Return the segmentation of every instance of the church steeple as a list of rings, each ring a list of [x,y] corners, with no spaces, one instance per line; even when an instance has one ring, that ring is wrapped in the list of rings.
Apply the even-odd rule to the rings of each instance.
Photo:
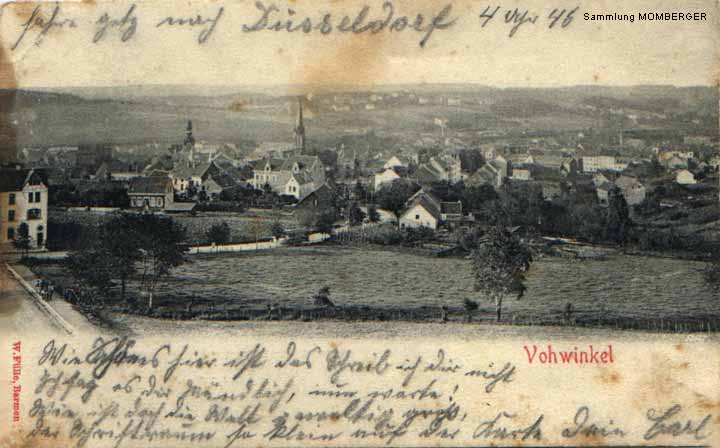
[[[192,125],[192,121],[190,120],[189,119],[187,124],[186,131],[186,135],[184,143],[187,146],[194,146],[195,144],[195,139],[193,135]]]
[[[302,96],[298,100],[298,110],[295,128],[294,129],[295,145],[296,149],[297,149],[304,153],[306,148],[306,144],[305,129],[303,119],[303,111]]]

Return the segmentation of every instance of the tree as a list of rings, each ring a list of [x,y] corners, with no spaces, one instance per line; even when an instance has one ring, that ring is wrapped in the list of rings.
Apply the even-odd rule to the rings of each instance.
[[[153,214],[141,214],[139,218],[139,226],[137,232],[142,253],[141,263],[143,268],[141,286],[149,295],[149,308],[152,308],[152,301],[154,290],[161,279],[168,276],[172,268],[179,266],[188,261],[184,256],[186,249],[183,245],[186,238],[185,228],[171,218]]]
[[[630,219],[628,207],[627,203],[620,189],[616,187],[609,192],[607,216],[606,239],[620,245],[624,245],[628,240],[632,223]]]
[[[409,198],[418,191],[420,187],[416,184],[412,182],[402,180],[398,180],[388,185],[383,186],[376,194],[377,203],[382,208],[391,211],[398,219],[398,226],[399,224],[399,218]]]
[[[475,311],[479,308],[478,303],[474,301],[467,298],[465,298],[463,303],[466,314],[467,321],[469,324],[472,320],[472,316]]]
[[[366,214],[362,211],[357,202],[352,202],[349,207],[348,212],[348,218],[350,225],[354,226],[362,224]]]
[[[113,264],[104,249],[98,246],[90,246],[79,251],[71,252],[67,257],[65,261],[65,265],[77,283],[82,286],[81,298],[91,297],[95,295],[88,296],[84,291],[88,291],[96,292],[101,298],[105,298],[112,285],[112,280]]]
[[[255,242],[256,246],[260,238],[265,231],[265,221],[263,217],[258,215],[251,220],[248,225],[248,231]]]
[[[26,258],[28,254],[31,247],[31,240],[29,232],[29,227],[27,223],[23,222],[18,226],[17,233],[12,241],[12,244],[15,249],[21,252],[22,258]]]
[[[504,297],[512,293],[521,298],[526,288],[524,284],[524,275],[532,261],[532,255],[528,243],[520,237],[518,233],[498,226],[489,231],[477,249],[472,252],[472,266],[475,279],[475,290],[492,299],[495,303],[497,321],[501,321],[502,305]]]
[[[221,222],[212,225],[206,232],[206,238],[210,243],[217,244],[224,244],[230,242],[230,229],[229,225],[225,222]]]
[[[281,238],[285,235],[286,231],[282,223],[279,219],[275,219],[271,222],[270,227],[270,231],[273,237],[277,238]]]
[[[318,231],[322,233],[331,233],[335,223],[337,216],[334,210],[327,210],[320,212],[316,219],[315,226]]]
[[[76,281],[88,289],[93,290],[104,298],[112,287],[114,278],[121,281],[121,296],[124,300],[126,284],[138,270],[138,264],[141,269],[140,288],[149,293],[149,307],[152,308],[152,295],[159,280],[168,275],[171,269],[185,262],[184,252],[185,230],[171,218],[152,214],[121,214],[114,217],[86,238],[81,247],[68,255],[67,266]]]
[[[111,271],[111,277],[119,279],[121,284],[121,300],[125,300],[126,287],[128,279],[137,272],[137,264],[142,258],[142,254],[140,246],[140,240],[137,234],[140,224],[139,219],[140,215],[130,214],[121,214],[114,217],[102,227],[102,237],[99,242],[98,247],[102,248],[109,260]]]
[[[379,221],[380,217],[375,204],[370,204],[368,207],[368,218],[370,222],[375,223]]]

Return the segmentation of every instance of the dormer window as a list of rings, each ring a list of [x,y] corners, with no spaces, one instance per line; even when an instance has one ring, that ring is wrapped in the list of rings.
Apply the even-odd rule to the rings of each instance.
[[[293,167],[293,171],[294,173],[298,173],[300,170],[299,164],[295,163]]]
[[[265,171],[269,171],[267,172],[271,171],[271,168],[269,164],[267,164],[265,168]]]

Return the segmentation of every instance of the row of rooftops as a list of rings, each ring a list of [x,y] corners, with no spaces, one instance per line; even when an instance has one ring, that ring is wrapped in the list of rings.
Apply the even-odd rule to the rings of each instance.
[[[46,187],[48,184],[47,177],[44,170],[34,169],[27,169],[15,167],[10,168],[4,168],[0,169],[0,192],[13,192],[22,191],[28,183],[43,183]]]

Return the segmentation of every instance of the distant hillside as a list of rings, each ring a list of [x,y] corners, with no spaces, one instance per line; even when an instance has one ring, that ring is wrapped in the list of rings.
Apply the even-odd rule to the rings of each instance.
[[[108,142],[119,143],[176,142],[183,137],[185,121],[192,118],[198,140],[234,142],[243,141],[291,141],[295,114],[286,107],[291,98],[287,89],[266,87],[256,90],[246,87],[141,86],[137,87],[75,89],[44,91],[0,91],[0,124],[17,123],[16,129],[0,129],[0,137],[12,139],[15,131],[19,146]],[[515,127],[520,123],[527,129],[545,130],[578,129],[597,124],[597,113],[586,106],[592,106],[600,111],[611,109],[704,116],[703,126],[717,126],[718,92],[715,88],[658,86],[621,87],[583,86],[549,89],[502,89],[476,85],[426,85],[381,86],[376,91],[411,91],[419,95],[443,95],[464,98],[462,106],[439,108],[414,104],[370,111],[336,112],[307,110],[308,139],[331,141],[345,134],[367,129],[389,133],[407,132],[411,136],[419,132],[435,132],[433,121],[438,115],[449,118],[450,130],[494,129],[501,130]],[[673,129],[674,123],[658,121],[657,126]]]

